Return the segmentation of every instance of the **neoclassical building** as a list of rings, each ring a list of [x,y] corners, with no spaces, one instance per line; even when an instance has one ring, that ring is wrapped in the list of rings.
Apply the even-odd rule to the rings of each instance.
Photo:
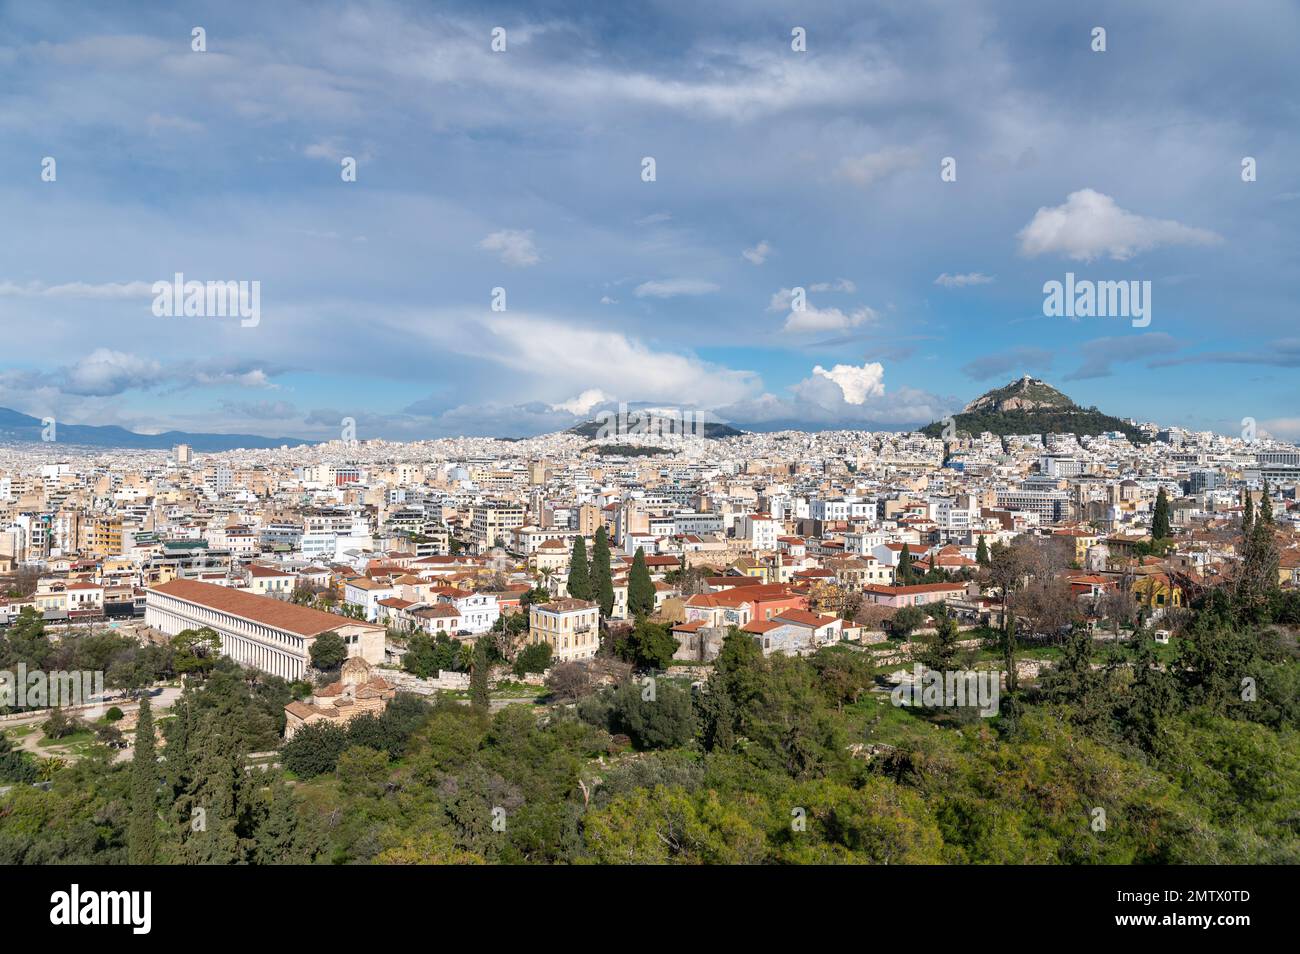
[[[383,627],[227,587],[191,580],[177,579],[147,589],[145,623],[172,637],[184,630],[207,627],[217,632],[221,639],[221,652],[238,662],[290,680],[301,679],[310,664],[310,648],[317,637],[332,630],[346,643],[349,657],[360,657],[372,665],[384,661],[385,631]]]

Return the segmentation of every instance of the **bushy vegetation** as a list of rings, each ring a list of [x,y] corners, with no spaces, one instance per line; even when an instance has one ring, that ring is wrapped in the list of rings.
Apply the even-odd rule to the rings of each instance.
[[[1218,592],[1193,609],[1163,664],[1153,642],[1114,648],[1077,633],[1063,641],[1056,667],[1033,684],[1002,695],[1000,714],[990,719],[891,705],[866,654],[846,647],[829,647],[808,658],[764,657],[753,640],[733,631],[705,683],[637,677],[603,689],[579,680],[552,706],[510,705],[491,715],[479,707],[399,695],[382,716],[361,716],[345,729],[305,727],[280,752],[282,770],[245,772],[248,753],[275,747],[290,687],[220,660],[165,716],[162,756],[113,766],[105,747],[54,773],[50,792],[18,784],[0,801],[0,863],[165,861],[192,863],[1224,863],[1300,863],[1300,670],[1295,631],[1283,617],[1295,602],[1277,595],[1258,607]],[[923,650],[934,665],[964,665],[942,616]],[[13,762],[11,748],[0,748],[0,772]]]

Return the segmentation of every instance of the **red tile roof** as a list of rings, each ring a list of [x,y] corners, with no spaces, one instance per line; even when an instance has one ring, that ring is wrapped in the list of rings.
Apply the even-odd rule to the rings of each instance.
[[[377,625],[365,623],[276,599],[226,587],[192,580],[177,579],[148,589],[199,605],[303,636],[316,636],[343,626],[358,626],[383,629]]]

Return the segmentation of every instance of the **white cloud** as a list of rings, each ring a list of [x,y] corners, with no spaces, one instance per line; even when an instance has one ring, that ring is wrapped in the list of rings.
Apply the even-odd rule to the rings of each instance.
[[[612,297],[608,295],[604,295],[599,300],[601,305],[606,305],[619,304],[618,299]]]
[[[672,220],[672,214],[668,212],[660,212],[652,213],[643,217],[634,220],[634,224],[641,226],[645,226],[663,223]]]
[[[540,390],[575,381],[623,401],[663,401],[678,407],[711,407],[750,397],[761,390],[761,380],[754,372],[732,369],[704,361],[692,355],[660,351],[618,331],[580,326],[546,316],[511,312],[482,319],[485,335],[448,334],[445,346],[495,362],[518,373],[514,377],[522,392],[533,398]],[[564,400],[559,394],[551,400]]]
[[[35,282],[22,285],[9,281],[0,282],[0,296],[17,297],[81,298],[94,299],[124,299],[142,297],[152,297],[152,283],[138,281],[119,283],[114,282],[94,284],[79,282],[51,285]]]
[[[855,283],[848,279],[841,278],[831,282],[823,282],[815,283],[809,286],[809,290],[815,292],[837,292],[852,293],[857,290]]]
[[[858,326],[879,316],[873,309],[863,306],[847,314],[837,308],[818,309],[810,304],[800,311],[790,311],[781,330],[787,333],[801,333],[840,330]]]
[[[688,295],[701,295],[716,292],[721,287],[715,283],[699,279],[676,278],[678,279],[651,280],[638,285],[634,290],[634,294],[638,297],[646,297],[667,298]]]
[[[586,389],[577,396],[566,401],[551,405],[552,410],[565,411],[576,416],[586,415],[599,404],[612,400],[612,398],[599,389]]]
[[[127,353],[100,347],[65,370],[62,390],[66,393],[83,396],[111,396],[132,388],[150,387],[159,383],[165,379],[166,373],[160,363]]]
[[[985,275],[979,272],[953,274],[943,273],[935,279],[934,284],[947,288],[959,288],[973,285],[988,284],[994,281],[993,277]]]
[[[741,254],[748,261],[757,266],[761,265],[765,262],[771,251],[771,247],[767,241],[762,240],[755,247],[744,249]]]
[[[500,252],[501,262],[512,267],[526,267],[539,264],[540,256],[532,238],[532,230],[513,230],[507,229],[492,233],[478,243],[479,247],[489,251]]]
[[[1149,218],[1121,209],[1111,197],[1088,188],[1070,193],[1064,205],[1038,208],[1033,218],[1018,234],[1022,253],[1029,256],[1057,253],[1074,260],[1092,261],[1104,255],[1118,261],[1128,260],[1138,253],[1166,245],[1206,245],[1223,241],[1220,236],[1209,230],[1185,225],[1176,221]]]
[[[919,150],[911,147],[887,147],[881,150],[854,158],[845,158],[840,162],[837,172],[839,176],[861,186],[868,186],[901,171],[917,166],[922,158]]]
[[[1300,417],[1290,417],[1288,418],[1274,418],[1259,422],[1259,436],[1292,441],[1300,441]]]
[[[828,370],[819,365],[814,367],[813,374],[829,380],[839,387],[844,402],[855,405],[863,405],[869,397],[884,395],[883,374],[883,366],[876,361],[859,366],[839,364]]]

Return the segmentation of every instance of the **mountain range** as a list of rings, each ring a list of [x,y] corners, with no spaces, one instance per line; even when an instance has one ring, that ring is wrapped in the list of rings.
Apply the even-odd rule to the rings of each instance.
[[[976,435],[985,431],[1000,436],[1019,434],[1071,433],[1090,436],[1106,432],[1121,432],[1134,442],[1146,439],[1130,422],[1104,414],[1095,407],[1084,408],[1048,383],[1027,375],[970,401],[953,419],[956,432]],[[305,438],[170,431],[146,435],[114,425],[80,425],[57,423],[56,442],[86,447],[129,449],[170,449],[177,444],[189,444],[195,451],[211,453],[240,449],[263,449],[319,443]],[[622,421],[611,412],[569,428],[566,432],[590,439],[615,438],[644,429],[680,430],[683,422],[659,413],[657,409],[644,409]],[[41,442],[44,428],[42,419],[0,407],[0,442]],[[706,438],[732,437],[745,433],[729,424],[712,421],[698,423],[699,433]],[[920,430],[930,437],[943,437],[945,421],[936,421]],[[781,428],[806,429],[793,422]]]
[[[89,447],[132,449],[169,449],[178,444],[190,444],[195,451],[212,453],[240,449],[268,449],[285,445],[294,446],[317,442],[293,437],[271,438],[257,435],[194,433],[179,431],[169,431],[156,434],[140,434],[115,425],[104,426],[64,424],[56,421],[54,434],[56,443]],[[0,408],[0,442],[42,442],[44,428],[42,420],[7,408]]]

